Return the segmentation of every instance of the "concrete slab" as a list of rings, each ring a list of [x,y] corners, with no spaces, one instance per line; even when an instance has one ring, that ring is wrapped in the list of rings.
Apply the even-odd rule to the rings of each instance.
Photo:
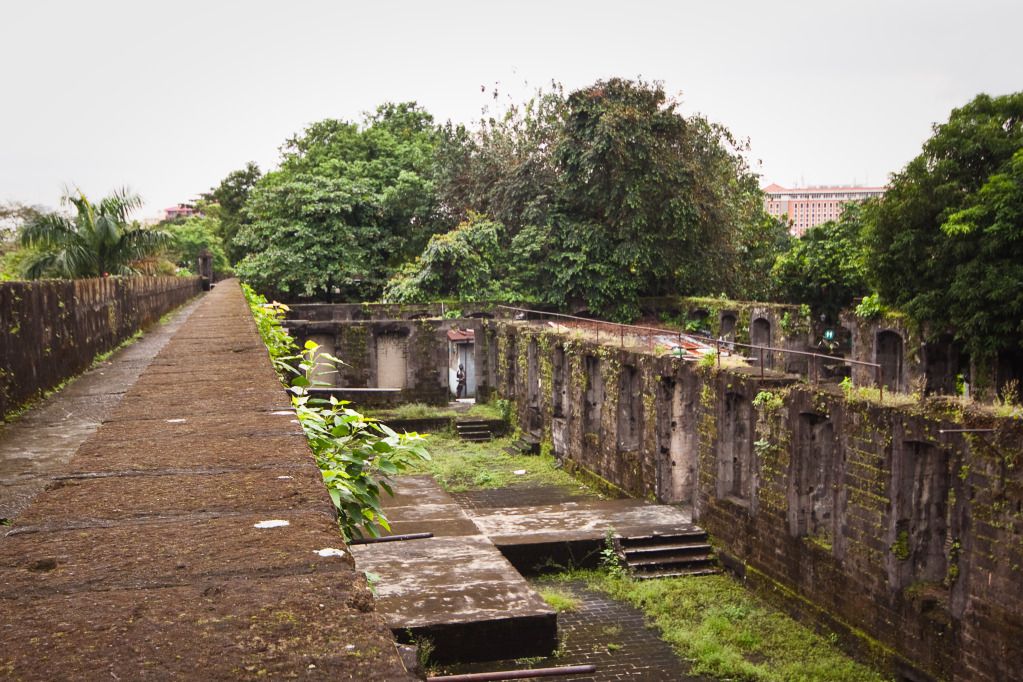
[[[553,505],[513,507],[498,509],[482,509],[472,512],[470,516],[482,532],[499,546],[581,540],[603,540],[607,529],[612,528],[620,535],[645,535],[657,532],[684,532],[696,529],[688,512],[678,507],[653,504],[631,499],[612,500],[584,500]]]
[[[483,660],[547,655],[557,647],[556,614],[528,584],[485,536],[470,535],[353,546],[357,567],[380,575],[377,587],[377,609],[398,636],[407,631],[416,637],[427,636],[434,642],[436,660]]]
[[[488,539],[480,533],[464,511],[430,476],[399,477],[394,496],[383,501],[394,534],[433,532],[434,538],[351,546],[358,567],[381,576],[377,585],[378,609],[398,636],[427,636],[434,642],[436,660],[485,660],[548,655],[556,646],[556,615]]]

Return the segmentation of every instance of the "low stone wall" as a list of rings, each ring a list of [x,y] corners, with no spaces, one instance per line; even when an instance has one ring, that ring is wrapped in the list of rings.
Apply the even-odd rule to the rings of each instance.
[[[40,393],[85,370],[97,355],[113,348],[140,329],[152,323],[200,292],[200,278],[158,277],[133,277],[72,280],[53,280],[0,283],[0,416],[4,415]]]
[[[760,590],[838,633],[847,645],[909,680],[941,679],[992,680],[1015,679],[1023,662],[1023,476],[1023,421],[969,409],[941,397],[897,408],[830,387],[813,387],[779,376],[761,378],[758,371],[702,369],[677,359],[636,353],[511,324],[499,324],[497,338],[499,394],[514,401],[518,426],[546,442],[567,468],[638,497],[692,505],[695,520],[710,532],[727,565]]]

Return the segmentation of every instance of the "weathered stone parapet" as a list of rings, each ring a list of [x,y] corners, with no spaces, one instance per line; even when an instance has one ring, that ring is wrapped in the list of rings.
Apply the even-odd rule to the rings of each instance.
[[[114,277],[110,278],[0,283],[0,417],[42,392],[85,370],[97,355],[113,348],[140,329],[152,323],[200,292],[201,284],[197,277]]]

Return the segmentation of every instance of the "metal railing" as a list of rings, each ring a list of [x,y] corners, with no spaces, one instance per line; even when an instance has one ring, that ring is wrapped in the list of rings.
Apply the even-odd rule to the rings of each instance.
[[[677,335],[680,348],[684,338],[694,339],[705,345],[715,347],[718,369],[721,365],[722,349],[732,350],[736,347],[749,349],[759,354],[760,377],[765,378],[765,353],[778,353],[810,358],[808,376],[814,384],[818,383],[818,360],[873,368],[879,395],[883,399],[884,383],[883,369],[880,364],[814,352],[743,343],[731,340],[716,338],[675,330],[620,323],[583,317],[504,305],[499,305],[494,307],[526,314],[580,321],[593,325],[600,325],[611,327],[616,331],[620,347],[625,348],[626,330],[636,330],[661,336]],[[597,326],[597,342],[600,343],[600,326]]]

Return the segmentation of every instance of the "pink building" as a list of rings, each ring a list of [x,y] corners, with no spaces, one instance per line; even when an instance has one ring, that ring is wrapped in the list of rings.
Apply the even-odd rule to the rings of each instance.
[[[883,195],[886,187],[828,187],[784,188],[774,183],[763,189],[765,196],[765,208],[771,215],[788,221],[793,235],[800,236],[809,228],[839,218],[844,204],[853,201],[862,201],[869,198]]]
[[[179,218],[186,218],[198,214],[198,210],[191,206],[184,204],[180,204],[176,206],[164,209],[165,215],[165,220],[175,220]]]

